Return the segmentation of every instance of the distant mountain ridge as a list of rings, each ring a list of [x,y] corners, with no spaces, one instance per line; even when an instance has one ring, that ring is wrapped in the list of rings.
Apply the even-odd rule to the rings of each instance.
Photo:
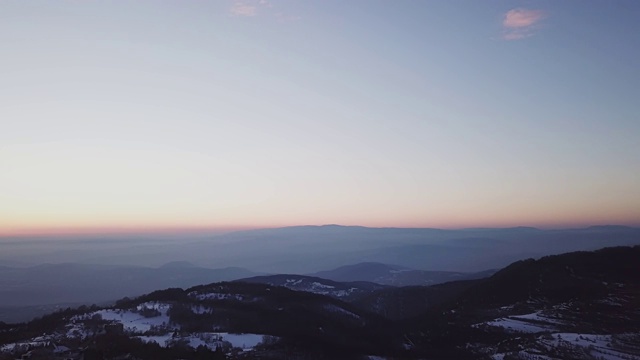
[[[312,274],[328,269],[364,262],[392,264],[405,268],[431,271],[474,272],[503,267],[519,259],[583,250],[593,250],[609,246],[626,246],[640,244],[640,228],[611,225],[572,229],[547,230],[528,227],[498,228],[476,228],[453,230],[430,228],[373,228],[357,226],[326,225],[322,226],[302,226],[244,231],[226,234],[213,238],[223,243],[215,245],[219,253],[234,259],[237,265],[269,273],[295,273]],[[206,240],[193,245],[205,250],[209,245]],[[253,249],[255,256],[246,250]]]
[[[371,262],[365,262],[352,265],[347,265],[331,270],[317,272],[308,275],[331,280],[343,282],[356,281],[364,281],[371,282],[383,285],[396,286],[428,286],[453,281],[474,279],[487,277],[493,274],[496,270],[489,270],[473,273],[452,272],[444,271],[430,271],[410,269],[402,266],[393,265]]]
[[[19,241],[9,239],[1,240],[3,251],[0,255],[0,265],[26,266],[57,262],[79,262],[87,264],[103,264],[156,267],[175,261],[187,261],[197,266],[209,268],[240,267],[263,273],[284,273],[307,274],[362,262],[373,262],[396,265],[417,270],[461,272],[473,272],[502,267],[520,259],[583,250],[593,250],[609,246],[627,246],[640,244],[640,228],[610,225],[573,229],[546,230],[526,227],[465,229],[451,230],[428,228],[372,228],[357,226],[326,225],[322,226],[302,226],[238,231],[209,237],[161,238],[134,238],[132,242],[121,237],[99,241],[95,238],[49,241],[42,237]]]

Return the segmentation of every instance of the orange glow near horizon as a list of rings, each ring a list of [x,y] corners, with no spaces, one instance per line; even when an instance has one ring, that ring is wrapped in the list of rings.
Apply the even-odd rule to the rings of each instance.
[[[504,228],[524,226],[545,229],[556,229],[577,228],[601,225],[619,225],[635,227],[640,226],[640,221],[633,218],[623,218],[603,217],[583,220],[575,219],[541,219],[537,221],[521,221],[514,219],[503,221],[469,221],[449,222],[443,221],[435,222],[403,221],[393,222],[352,222],[346,223],[338,221],[312,222],[304,221],[296,223],[288,222],[244,224],[240,223],[226,225],[178,224],[169,225],[139,224],[130,223],[121,225],[117,224],[101,225],[96,224],[79,226],[71,224],[56,226],[0,226],[0,236],[64,236],[139,234],[193,234],[222,233],[255,229],[278,228],[292,226],[318,226],[330,224],[349,226],[362,226],[376,228],[429,228],[452,229],[477,228]]]
[[[436,174],[420,169],[408,174],[403,163],[380,163],[378,168],[362,163],[339,163],[340,157],[318,158],[314,164],[307,157],[287,152],[258,161],[249,157],[233,162],[209,155],[152,145],[142,147],[129,143],[115,145],[85,142],[49,143],[3,147],[0,153],[0,235],[199,232],[306,225],[339,224],[375,227],[426,227],[452,229],[458,228],[531,226],[545,228],[559,228],[609,224],[632,225],[640,223],[640,196],[634,176],[606,177],[599,173],[582,182],[579,174],[558,180],[551,176],[543,179],[523,173],[514,175],[507,182],[497,173],[471,167],[474,176],[463,176],[445,166]]]

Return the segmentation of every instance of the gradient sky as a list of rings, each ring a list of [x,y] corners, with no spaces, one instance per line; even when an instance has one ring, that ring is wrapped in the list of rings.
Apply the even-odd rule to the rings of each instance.
[[[213,1],[0,1],[0,233],[50,232],[95,229],[256,227],[335,223],[374,226],[446,227],[527,225],[553,227],[599,224],[640,225],[640,1],[329,1]]]

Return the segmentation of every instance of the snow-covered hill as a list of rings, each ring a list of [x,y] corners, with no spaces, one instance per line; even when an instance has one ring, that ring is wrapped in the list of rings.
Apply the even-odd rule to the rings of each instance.
[[[240,282],[268,284],[275,286],[281,286],[292,290],[324,295],[348,301],[362,297],[376,290],[387,288],[388,287],[374,283],[361,281],[355,282],[338,282],[311,276],[297,275],[272,275],[268,276],[260,276],[236,280]]]

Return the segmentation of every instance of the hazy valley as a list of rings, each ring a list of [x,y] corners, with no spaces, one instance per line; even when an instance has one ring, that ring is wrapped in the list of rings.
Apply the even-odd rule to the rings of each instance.
[[[127,354],[132,358],[231,358],[394,358],[593,359],[640,359],[640,289],[637,266],[640,261],[640,247],[610,247],[640,244],[640,229],[622,227],[595,227],[584,229],[552,231],[524,228],[460,230],[410,229],[382,229],[328,226],[287,228],[233,233],[181,245],[165,239],[163,244],[104,246],[108,257],[95,256],[103,243],[86,238],[86,250],[69,253],[64,247],[43,250],[35,257],[13,257],[14,265],[0,268],[1,298],[5,324],[58,311],[24,324],[4,325],[0,333],[2,356],[16,356],[32,350],[42,358],[113,359]],[[150,257],[126,265],[139,250],[153,247],[164,265],[158,267],[142,266],[152,264]],[[65,260],[78,255],[83,262],[16,266],[16,262],[28,263],[36,258]],[[354,257],[330,248],[352,249],[362,247],[360,262],[342,263]],[[479,271],[475,264],[497,264],[512,259],[509,265]],[[367,260],[387,260],[399,253],[406,255],[389,264]],[[256,267],[249,266],[259,253],[266,255]],[[419,268],[411,268],[419,255],[426,259]],[[544,255],[540,260],[524,260],[532,253]],[[296,259],[314,259],[313,263],[302,266]],[[314,246],[295,247],[306,238]],[[221,268],[206,268],[218,258]],[[433,270],[445,262],[451,264],[443,271]],[[289,270],[281,273],[265,272],[270,268]],[[99,258],[112,264],[89,264]],[[206,259],[201,249],[208,249],[212,259]],[[553,256],[548,255],[573,250],[583,251]],[[474,253],[474,264],[464,263]],[[302,274],[301,269],[323,269]]]
[[[496,270],[518,260],[578,250],[592,250],[610,246],[634,245],[640,243],[640,229],[614,226],[566,230],[544,230],[529,228],[452,230],[351,227],[328,225],[242,231],[208,237],[189,235],[169,237],[126,237],[1,239],[3,252],[0,256],[0,314],[0,320],[22,321],[49,311],[51,307],[111,302],[125,296],[135,296],[158,289],[173,287],[187,287],[218,281],[235,280],[259,275],[280,274],[308,275],[336,281],[366,281],[390,286],[431,285],[450,281],[487,277]]]

